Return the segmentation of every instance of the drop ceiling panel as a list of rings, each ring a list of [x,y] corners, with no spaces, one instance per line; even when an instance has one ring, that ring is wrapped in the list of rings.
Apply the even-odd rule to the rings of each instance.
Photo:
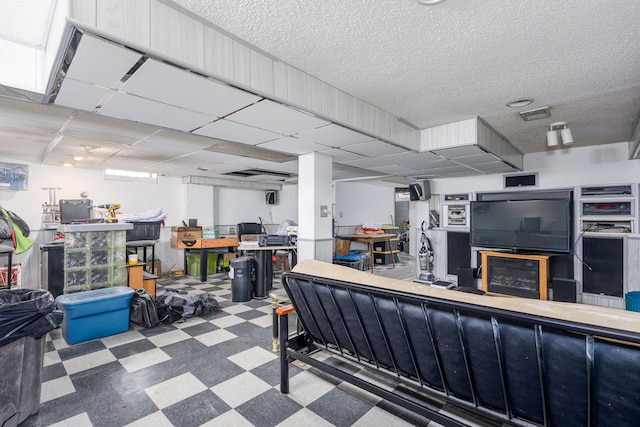
[[[339,149],[332,148],[332,149],[318,151],[320,152],[318,153],[332,157],[334,161],[338,161],[339,162],[358,159],[365,157],[359,154]]]
[[[296,136],[336,148],[368,141],[374,139],[369,136],[346,128],[342,126],[334,124],[331,124],[321,127],[300,132]]]
[[[370,140],[370,141],[342,147],[344,150],[353,152],[367,156],[374,157],[407,152],[408,150],[401,148],[379,140]]]
[[[488,163],[483,164],[473,165],[474,168],[488,174],[499,173],[511,172],[515,172],[519,171],[519,170],[505,163],[500,161]]]
[[[298,155],[322,150],[327,147],[313,142],[298,139],[293,137],[287,137],[261,144],[258,146],[265,149],[278,151],[291,154],[296,154]]]
[[[380,160],[372,158],[361,158],[361,159],[345,161],[340,163],[345,165],[368,169],[376,167],[380,167],[389,166],[389,164]]]
[[[272,101],[264,100],[229,116],[226,118],[232,121],[245,124],[285,135],[292,135],[302,131],[316,128],[328,124],[329,122]]]
[[[379,166],[371,167],[371,169],[378,172],[382,172],[388,174],[393,174],[397,175],[406,176],[416,174],[417,171],[414,169],[398,165],[387,165],[383,166]]]
[[[213,142],[207,138],[202,138],[183,133],[167,131],[163,131],[141,140],[135,143],[134,147],[139,150],[146,149],[152,151],[161,151],[176,155],[180,155],[202,150],[211,146]]]
[[[52,108],[51,106],[5,98],[0,97],[0,126],[6,126],[27,129],[31,131],[47,131],[52,130],[57,131],[72,113],[72,112],[62,108]]]
[[[270,161],[256,159],[245,157],[237,157],[225,163],[232,165],[238,166],[247,169],[257,169],[273,171],[279,171],[279,163],[270,162]]]
[[[159,61],[149,59],[139,68],[123,86],[121,90],[127,93],[154,100],[186,109],[201,112],[211,116],[222,117],[258,101],[262,98],[244,91],[221,84],[207,78]]]
[[[381,160],[389,163],[393,163],[401,165],[418,169],[423,165],[428,162],[436,160],[441,160],[441,158],[432,153],[428,152],[416,153],[410,152],[381,156]]]
[[[55,100],[55,104],[84,111],[94,111],[101,101],[111,90],[84,82],[66,78],[63,82],[60,90]]]
[[[446,158],[450,159],[459,157],[463,157],[485,153],[486,152],[476,145],[470,145],[466,146],[456,147],[437,150],[432,150],[432,152]]]
[[[220,119],[193,132],[195,134],[247,144],[255,145],[261,143],[281,138],[283,135],[254,127],[238,123],[223,119]]]
[[[134,51],[104,40],[84,32],[70,66],[66,74],[66,78],[87,82],[109,88],[117,88],[120,81],[142,56],[140,53]]]
[[[213,118],[200,113],[189,111],[173,106],[122,93],[118,93],[107,103],[100,109],[99,113],[111,117],[130,120],[183,131],[189,131],[210,122]]]
[[[488,153],[478,154],[469,156],[461,157],[456,157],[454,160],[459,163],[472,166],[479,164],[492,162],[495,161],[499,161],[499,159],[493,155]]]
[[[138,123],[134,123],[89,113],[78,113],[65,129],[65,135],[71,135],[91,139],[103,139],[107,141],[126,143],[130,143],[148,136],[152,134],[166,132],[155,127]]]

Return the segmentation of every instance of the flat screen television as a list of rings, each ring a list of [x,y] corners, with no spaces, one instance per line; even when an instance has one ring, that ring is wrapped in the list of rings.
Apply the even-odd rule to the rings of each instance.
[[[514,252],[523,251],[535,251],[565,253],[570,253],[572,248],[572,207],[570,199],[564,198],[551,198],[547,199],[471,201],[470,232],[471,245],[477,247],[507,249]]]

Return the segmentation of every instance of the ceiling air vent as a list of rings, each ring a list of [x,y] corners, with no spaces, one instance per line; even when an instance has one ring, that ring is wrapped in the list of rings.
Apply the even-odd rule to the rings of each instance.
[[[550,107],[546,107],[524,111],[519,113],[521,117],[524,121],[531,121],[551,117]]]
[[[263,175],[275,177],[283,179],[290,178],[294,174],[277,172],[272,171],[257,169],[247,169],[249,170],[237,171],[223,174],[228,176],[243,177],[245,178],[254,176]]]

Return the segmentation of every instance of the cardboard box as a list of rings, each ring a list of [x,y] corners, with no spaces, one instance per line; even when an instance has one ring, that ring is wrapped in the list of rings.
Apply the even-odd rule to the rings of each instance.
[[[171,226],[171,238],[180,241],[183,239],[197,239],[202,238],[202,226],[188,227],[178,226]]]
[[[61,295],[56,298],[56,304],[63,311],[64,317],[62,324],[62,336],[68,344],[74,344],[128,331],[129,326],[130,302],[135,291],[131,288],[123,286],[116,286],[110,288],[106,288]]]
[[[349,253],[351,241],[346,239],[342,239],[338,238],[335,242],[335,254],[338,255],[346,255]]]

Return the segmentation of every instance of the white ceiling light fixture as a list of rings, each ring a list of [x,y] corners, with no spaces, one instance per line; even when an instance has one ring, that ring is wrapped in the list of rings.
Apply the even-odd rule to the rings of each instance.
[[[563,145],[570,145],[574,142],[573,137],[571,131],[568,127],[566,122],[555,122],[550,125],[547,134],[547,147],[553,147],[558,145],[558,135],[557,131],[560,130],[560,137],[561,135]]]
[[[421,5],[430,6],[436,5],[442,3],[447,0],[417,0],[416,3]]]

